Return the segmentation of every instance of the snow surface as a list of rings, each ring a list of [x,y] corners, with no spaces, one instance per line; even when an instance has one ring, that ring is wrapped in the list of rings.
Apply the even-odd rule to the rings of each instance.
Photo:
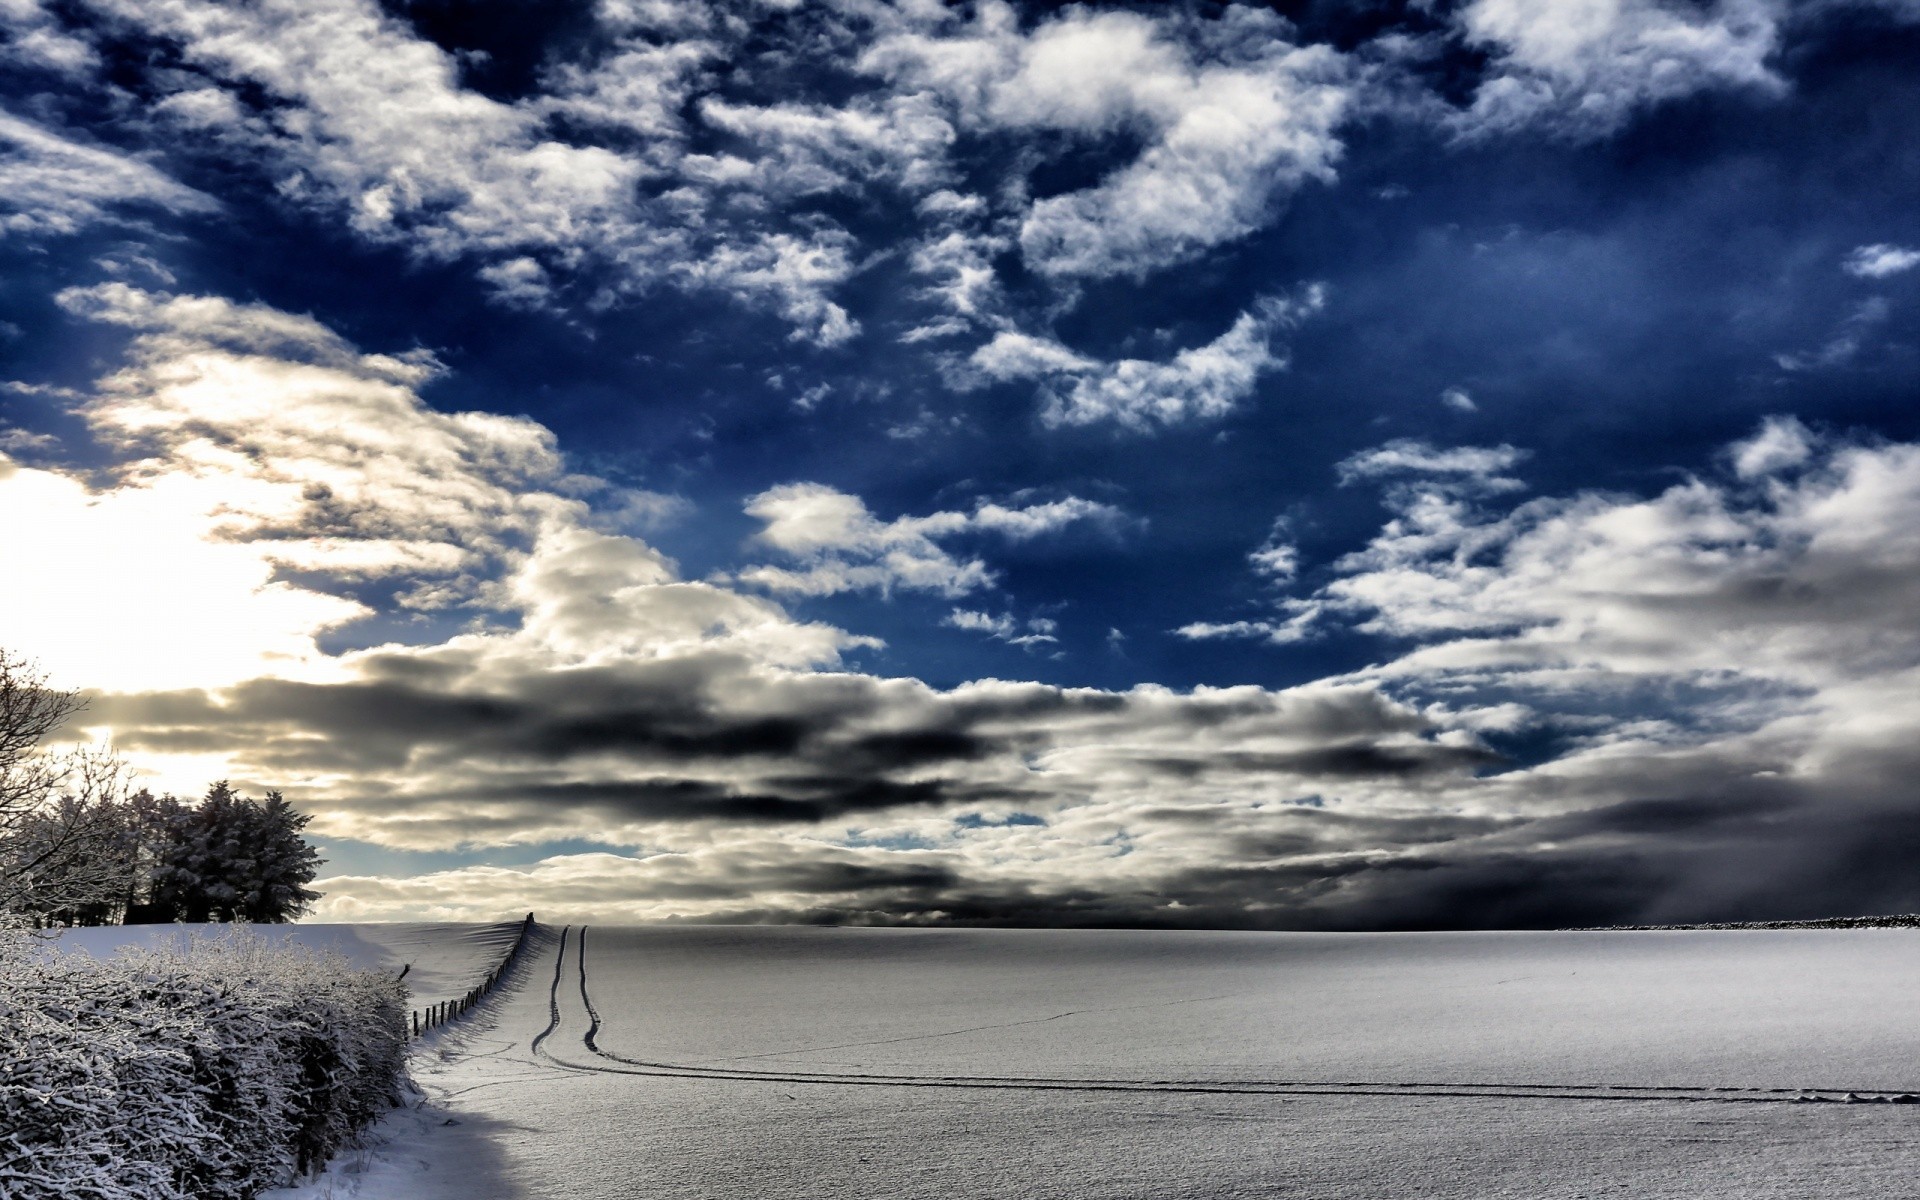
[[[542,931],[505,986],[473,1015],[423,1043],[413,1068],[427,1098],[390,1119],[371,1146],[278,1200],[565,1197],[1298,1197],[1911,1196],[1920,1165],[1920,936],[1912,931],[1636,932],[1385,935],[655,927]]]
[[[388,971],[395,975],[408,966],[405,979],[417,1007],[457,997],[479,983],[506,954],[520,930],[520,921],[489,925],[417,923],[367,924],[297,924],[249,926],[254,933],[271,940],[287,940],[319,950],[339,951],[356,967]],[[62,930],[50,943],[65,951],[82,951],[96,958],[106,958],[127,947],[150,946],[185,937],[217,936],[231,927],[218,925],[163,924],[132,926],[109,926]]]

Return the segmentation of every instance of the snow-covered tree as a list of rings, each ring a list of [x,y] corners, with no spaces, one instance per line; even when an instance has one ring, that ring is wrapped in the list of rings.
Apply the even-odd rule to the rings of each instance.
[[[305,886],[314,879],[323,860],[301,833],[312,818],[293,809],[279,791],[269,791],[257,806],[253,819],[254,870],[238,896],[239,917],[257,923],[281,923],[305,914],[321,894]]]
[[[81,910],[95,912],[114,903],[124,875],[119,803],[124,793],[125,771],[111,754],[84,750],[54,755],[43,743],[83,706],[77,693],[51,688],[44,674],[23,659],[0,649],[0,925],[70,923]]]
[[[176,804],[161,813],[165,832],[151,871],[150,900],[141,911],[147,919],[213,922],[245,920],[260,923],[284,922],[304,914],[320,894],[308,888],[322,860],[301,834],[310,818],[295,811],[278,791],[268,792],[264,800],[254,801],[235,791],[227,781],[218,781],[195,807]]]
[[[83,706],[77,693],[52,689],[41,671],[0,649],[0,926],[47,926],[133,922],[285,922],[305,914],[320,894],[308,888],[322,860],[302,834],[309,821],[274,790],[256,802],[220,780],[197,805],[142,791],[129,794],[124,766],[110,753],[85,749],[54,755],[44,743]]]

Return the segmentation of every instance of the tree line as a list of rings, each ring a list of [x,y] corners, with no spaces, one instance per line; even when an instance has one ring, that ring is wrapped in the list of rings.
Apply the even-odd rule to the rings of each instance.
[[[143,789],[130,795],[94,801],[85,817],[90,828],[86,858],[67,867],[83,876],[82,887],[64,887],[57,878],[46,877],[39,901],[29,898],[18,914],[38,927],[181,922],[285,922],[304,914],[320,894],[308,888],[322,859],[300,833],[311,818],[294,810],[277,790],[258,799],[247,798],[220,780],[198,802],[188,803]],[[56,805],[54,811],[37,815],[20,832],[27,847],[58,837],[68,818]]]
[[[0,649],[0,925],[44,927],[169,922],[286,922],[306,913],[320,894],[308,888],[323,860],[302,834],[311,817],[297,812],[277,790],[249,799],[221,780],[191,803],[129,787],[124,766],[109,754],[88,750],[49,754],[43,742],[83,706],[77,694],[50,688],[41,672]]]

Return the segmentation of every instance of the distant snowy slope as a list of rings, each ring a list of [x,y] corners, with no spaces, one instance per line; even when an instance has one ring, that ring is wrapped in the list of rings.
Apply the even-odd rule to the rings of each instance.
[[[1295,1080],[1490,1085],[1920,1089],[1920,935],[1907,931],[1469,933],[1346,935],[1224,932],[683,928],[593,929],[587,937],[586,974],[603,1021],[598,1044],[626,1057],[683,1064],[807,1073]]]
[[[276,940],[285,939],[318,949],[333,950],[345,955],[355,966],[397,973],[409,966],[405,979],[416,1003],[423,1005],[458,996],[481,981],[512,945],[521,925],[518,921],[486,925],[425,923],[264,925],[251,927],[262,936]],[[148,925],[96,927],[61,931],[55,944],[65,950],[81,950],[95,957],[108,957],[124,947],[150,945],[185,936],[217,934],[227,927],[210,925]]]

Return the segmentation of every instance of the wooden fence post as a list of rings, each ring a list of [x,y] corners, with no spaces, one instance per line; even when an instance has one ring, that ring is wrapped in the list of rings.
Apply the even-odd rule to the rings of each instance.
[[[522,923],[515,940],[501,960],[492,968],[481,983],[460,996],[431,1004],[423,1010],[410,1010],[413,1037],[420,1037],[424,1028],[430,1030],[470,1011],[495,987],[519,954],[527,935],[536,925],[535,914],[530,911]],[[402,970],[400,978],[404,979],[410,968],[410,964]]]

